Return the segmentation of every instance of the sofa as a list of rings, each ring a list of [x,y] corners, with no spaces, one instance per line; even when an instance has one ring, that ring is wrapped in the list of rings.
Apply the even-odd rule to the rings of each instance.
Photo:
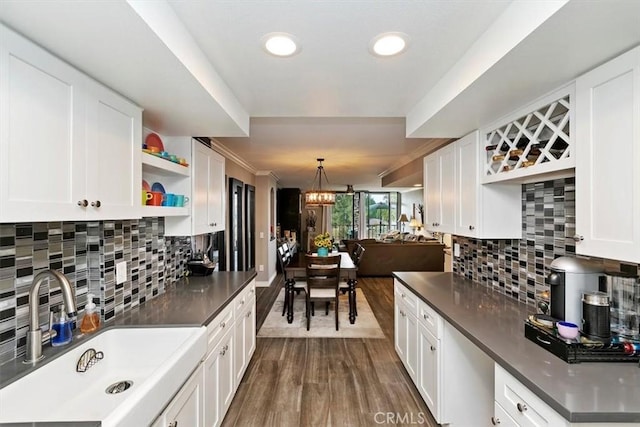
[[[393,271],[444,271],[444,245],[435,240],[422,242],[380,241],[373,239],[363,239],[361,240],[345,240],[345,247],[348,252],[352,252],[356,242],[360,243],[364,247],[365,252],[358,268],[358,276],[391,276]]]

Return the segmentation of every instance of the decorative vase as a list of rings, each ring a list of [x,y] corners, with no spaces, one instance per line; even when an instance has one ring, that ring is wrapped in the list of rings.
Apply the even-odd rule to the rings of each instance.
[[[324,257],[328,256],[329,252],[329,249],[325,247],[319,247],[317,250],[318,257],[319,256]]]

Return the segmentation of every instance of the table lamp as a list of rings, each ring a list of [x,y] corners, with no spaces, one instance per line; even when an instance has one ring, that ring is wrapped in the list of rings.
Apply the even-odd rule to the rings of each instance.
[[[409,222],[409,220],[406,215],[407,214],[402,213],[398,221],[401,223],[401,242],[404,243],[404,231],[405,223]]]

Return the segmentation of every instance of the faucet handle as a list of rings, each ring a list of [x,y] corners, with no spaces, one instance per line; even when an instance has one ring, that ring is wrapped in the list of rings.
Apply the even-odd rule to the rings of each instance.
[[[46,331],[42,331],[42,337],[41,342],[43,343],[47,341],[52,339],[57,336],[57,332],[53,327],[53,319],[54,315],[53,311],[50,311],[49,325],[49,329]]]

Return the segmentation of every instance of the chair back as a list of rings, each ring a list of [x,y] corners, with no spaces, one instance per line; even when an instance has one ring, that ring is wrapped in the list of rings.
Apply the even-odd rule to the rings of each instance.
[[[366,251],[364,247],[358,243],[357,242],[354,248],[354,249],[352,258],[355,266],[358,267],[361,261],[365,251]]]
[[[306,254],[306,282],[309,287],[324,288],[335,288],[337,291],[340,281],[340,255],[322,257]]]
[[[286,242],[277,247],[277,254],[278,262],[283,272],[285,272],[285,268],[287,267],[291,260],[290,250],[289,252],[288,244]]]

